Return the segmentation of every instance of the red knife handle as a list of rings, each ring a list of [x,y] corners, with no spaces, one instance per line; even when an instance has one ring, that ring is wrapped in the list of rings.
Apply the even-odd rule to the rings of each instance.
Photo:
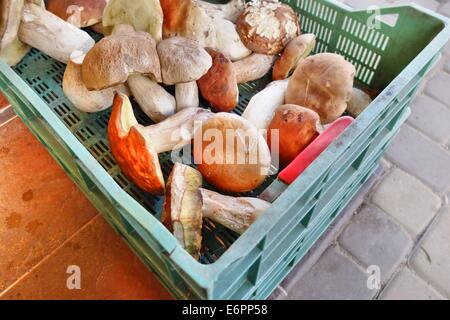
[[[289,185],[294,182],[297,177],[306,170],[311,163],[354,121],[353,118],[345,116],[338,119],[334,122],[324,131],[306,148],[302,152],[279,174],[278,178],[285,183]]]

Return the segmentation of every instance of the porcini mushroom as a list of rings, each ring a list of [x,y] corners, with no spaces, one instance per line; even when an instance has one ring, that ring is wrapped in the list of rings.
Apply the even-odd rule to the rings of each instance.
[[[73,51],[71,59],[66,66],[62,84],[63,91],[65,95],[74,105],[78,109],[84,112],[89,112],[89,113],[101,111],[111,107],[116,90],[117,91],[128,94],[126,87],[122,85],[98,91],[89,91],[85,86],[82,80],[81,70],[81,66],[85,56],[83,52],[79,51]]]
[[[167,181],[165,200],[162,209],[161,220],[166,227],[173,233],[175,237],[185,250],[195,259],[199,259],[202,239],[202,202],[199,188],[202,186],[202,176],[198,171],[188,166],[176,162]]]
[[[368,94],[361,90],[357,88],[353,88],[352,97],[350,101],[348,102],[346,111],[353,117],[356,118],[371,104],[372,100],[372,99]]]
[[[268,127],[274,115],[276,109],[280,106],[284,104],[285,96],[288,85],[288,80],[273,81],[262,90],[253,96],[249,102],[242,116],[244,118],[250,122],[260,130],[266,130]]]
[[[47,10],[68,22],[79,28],[89,27],[102,21],[103,12],[108,0],[47,0]]]
[[[244,0],[231,0],[224,4],[215,4],[205,1],[200,0],[196,0],[196,2],[201,8],[205,9],[206,13],[211,17],[225,19],[230,21],[235,22],[240,14],[245,10],[245,4]]]
[[[236,76],[238,84],[245,83],[251,81],[257,80],[263,77],[270,71],[275,60],[275,56],[254,53],[247,57],[241,60],[234,62],[234,67],[236,71]]]
[[[176,105],[177,111],[187,108],[192,107],[199,107],[199,93],[198,86],[196,81],[190,81],[192,82],[181,83],[175,85],[175,91]]]
[[[243,234],[250,226],[253,223],[272,205],[268,202],[257,198],[243,197],[233,197],[220,194],[206,189],[200,188],[202,203],[201,210],[204,218],[207,218],[226,227],[231,230],[239,234]]]
[[[254,189],[261,185],[269,173],[271,162],[271,156],[266,142],[255,126],[243,118],[237,115],[229,113],[218,113],[203,122],[202,129],[197,131],[194,140],[194,158],[199,170],[202,174],[205,180],[220,190],[226,192],[246,192]]]
[[[213,62],[212,66],[205,75],[204,75],[197,81],[200,92],[203,98],[210,103],[212,110],[216,112],[228,112],[233,110],[237,105],[239,97],[239,91],[236,79],[235,69],[231,61],[228,59],[221,53],[210,48],[205,48],[211,57]]]
[[[45,9],[41,4],[44,1],[20,0],[2,0],[0,3],[1,12],[0,25],[0,57],[5,60],[11,65],[17,64],[28,52],[29,46],[34,47],[53,58],[64,63],[69,62],[71,52],[78,50],[85,53],[95,44],[94,40],[85,32],[68,23]]]
[[[218,16],[210,16],[209,11],[196,1],[192,0],[161,0],[161,4],[164,14],[164,25],[163,30],[164,38],[178,36],[197,41],[201,47],[208,47],[216,49],[232,60],[232,61],[241,59],[249,55],[252,52],[244,46],[237,32],[236,27],[231,21],[222,18]]]
[[[112,153],[122,171],[139,187],[143,190],[156,195],[162,195],[164,192],[164,181],[158,157],[158,153],[170,151],[176,148],[181,148],[191,142],[194,131],[194,123],[197,121],[202,121],[206,119],[210,116],[211,112],[205,109],[197,108],[188,108],[157,124],[145,127],[139,124],[134,116],[131,104],[127,96],[119,93],[114,98],[113,108],[108,127],[108,137]]]
[[[316,138],[317,138],[322,130],[320,123],[320,118],[318,114],[312,110],[295,105],[282,105],[276,109],[275,114],[268,128],[268,136],[267,141],[270,149],[274,154],[274,149],[278,148],[279,159],[282,167],[289,165],[297,156],[302,151]],[[272,137],[271,133],[276,130],[278,134],[277,145],[272,145]]]
[[[160,41],[157,46],[157,49],[161,65],[162,80],[164,84],[170,85],[189,82],[197,80],[203,76],[208,71],[212,65],[212,60],[210,55],[196,42],[192,40],[180,37],[173,37]]]
[[[82,72],[83,80],[88,90],[100,90],[126,82],[130,74],[140,74],[149,76],[157,82],[161,82],[161,71],[159,59],[156,49],[156,42],[148,33],[139,31],[136,32],[128,29],[132,27],[124,27],[126,31],[121,31],[113,34],[102,39],[87,53],[82,66]]]
[[[103,19],[104,32],[110,34],[116,25],[121,24],[127,24],[133,26],[136,31],[144,31],[149,33],[158,43],[162,38],[163,12],[159,0],[109,0],[104,10]]]
[[[320,115],[322,124],[327,124],[332,122],[341,116],[345,111],[348,103],[352,97],[353,84],[356,71],[355,67],[351,63],[346,61],[341,55],[330,53],[321,53],[301,60],[290,79],[285,99],[285,104],[295,104],[300,105],[315,111]]]
[[[297,65],[300,60],[305,58],[310,55],[316,44],[316,36],[313,34],[304,34],[297,37],[290,41],[284,50],[280,58],[278,58],[274,65],[272,77],[273,80],[280,80],[287,79],[292,73],[295,69]]]
[[[282,51],[288,42],[300,33],[298,18],[293,9],[287,5],[279,2],[253,0],[255,1],[248,2],[244,11],[239,17],[237,21],[237,30],[243,43],[251,50],[257,53],[271,55],[275,55]]]

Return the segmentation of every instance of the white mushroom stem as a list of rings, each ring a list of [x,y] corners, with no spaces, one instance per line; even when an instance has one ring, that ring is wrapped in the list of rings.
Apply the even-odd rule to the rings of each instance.
[[[288,85],[288,79],[271,82],[268,86],[252,97],[245,110],[242,117],[249,121],[259,129],[266,131],[274,115],[276,109],[280,106],[284,104],[285,96]]]
[[[146,76],[140,75],[130,75],[127,81],[128,86],[135,99],[145,114],[154,122],[159,122],[175,114],[176,110],[176,103],[175,98],[157,83]]]
[[[26,3],[24,9],[21,23],[18,34],[21,41],[43,52],[53,58],[61,62],[66,63],[69,61],[71,53],[77,50],[86,53],[94,46],[95,42],[87,33],[79,29],[39,6],[31,3]]]
[[[199,107],[199,92],[196,80],[191,82],[175,84],[175,89],[176,105],[177,111],[187,108],[194,107]]]
[[[225,19],[215,18],[211,20],[216,30],[216,45],[218,50],[232,61],[240,60],[249,56],[253,52],[245,46],[241,40],[239,35],[236,29],[236,25],[230,21]]]
[[[239,16],[245,9],[245,4],[244,0],[232,0],[225,4],[213,4],[206,1],[197,0],[198,5],[203,8],[204,8],[207,14],[212,17],[216,17],[226,19],[235,22]]]
[[[275,56],[272,56],[254,53],[247,57],[241,60],[237,61],[233,63],[236,71],[236,75],[238,84],[244,83],[262,78],[265,75],[271,70],[273,63],[275,59]]]
[[[160,153],[175,150],[183,147],[190,143],[194,135],[196,130],[200,128],[202,122],[209,118],[213,114],[209,110],[200,108],[186,108],[163,121],[157,124],[148,126],[143,129],[143,134],[148,135],[152,142],[154,148],[157,153]]]
[[[205,189],[200,188],[200,192],[202,197],[202,213],[204,218],[207,218],[222,225],[235,232],[241,234],[248,229],[250,225],[258,219],[262,213],[266,211],[271,205],[270,203],[260,199],[245,197],[238,198],[227,196]]]

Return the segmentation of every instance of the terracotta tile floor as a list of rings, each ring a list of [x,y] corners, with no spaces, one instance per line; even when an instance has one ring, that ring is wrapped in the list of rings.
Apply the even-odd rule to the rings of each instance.
[[[134,255],[98,213],[21,121],[17,118],[0,127],[0,299],[128,299],[170,299],[169,295],[154,276]],[[69,265],[76,265],[80,267],[81,275],[81,290],[67,290],[66,281],[70,275],[66,273]]]

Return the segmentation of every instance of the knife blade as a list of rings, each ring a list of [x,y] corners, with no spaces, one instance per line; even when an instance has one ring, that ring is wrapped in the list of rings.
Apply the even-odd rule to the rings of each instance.
[[[289,187],[289,185],[295,181],[297,177],[301,175],[308,167],[332,142],[342,134],[345,129],[353,123],[354,119],[348,116],[344,116],[336,120],[328,127],[306,148],[280,173],[275,181],[259,195],[259,198],[272,203]]]

